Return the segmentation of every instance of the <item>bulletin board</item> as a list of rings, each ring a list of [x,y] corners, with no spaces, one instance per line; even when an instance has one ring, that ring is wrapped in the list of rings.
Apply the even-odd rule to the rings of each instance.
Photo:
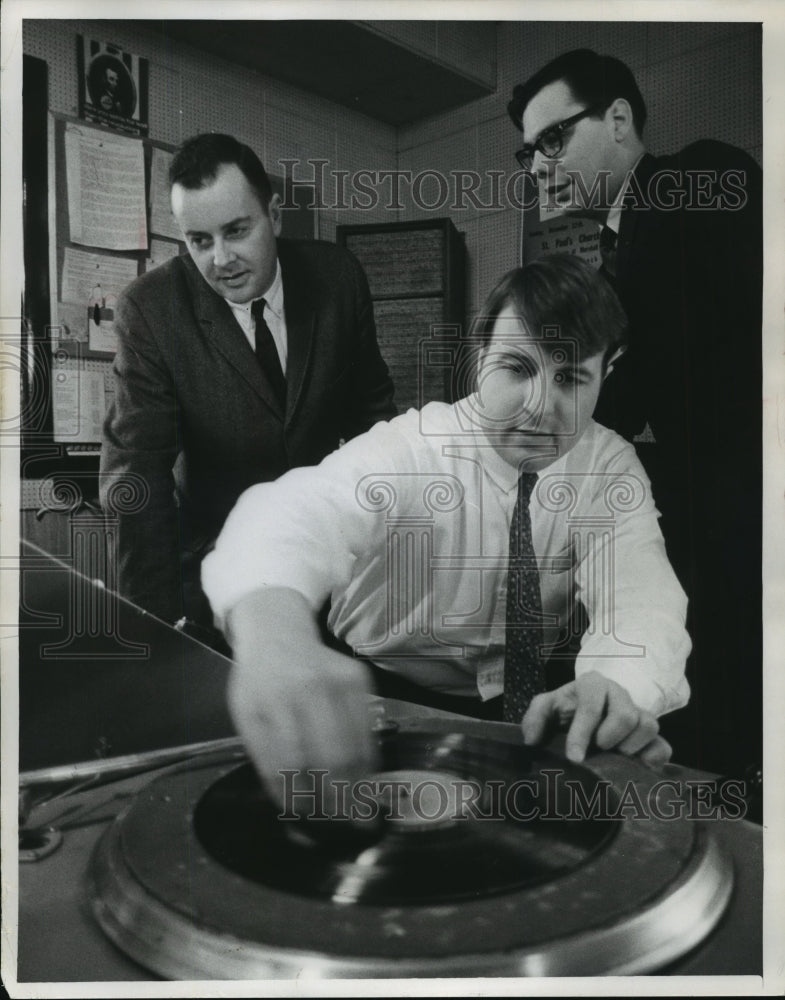
[[[146,269],[186,250],[160,191],[166,191],[166,170],[175,148],[162,142],[127,135],[78,119],[50,113],[48,138],[50,315],[49,342],[52,354],[51,376],[53,440],[71,452],[99,452],[103,417],[113,397],[114,305],[123,288]]]

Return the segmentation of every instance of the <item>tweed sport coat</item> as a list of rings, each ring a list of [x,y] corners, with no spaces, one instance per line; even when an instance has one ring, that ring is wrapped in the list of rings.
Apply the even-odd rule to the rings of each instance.
[[[117,527],[117,581],[121,594],[162,618],[173,622],[182,615],[204,619],[205,605],[198,583],[198,567],[239,495],[253,484],[274,479],[292,467],[315,464],[345,440],[396,414],[392,382],[378,347],[368,284],[360,265],[348,251],[328,243],[278,240],[288,341],[287,398],[284,412],[227,302],[211,289],[188,256],[177,257],[132,282],[119,301],[115,323],[119,344],[114,367],[117,390],[105,422],[101,461],[100,490],[105,511]]]

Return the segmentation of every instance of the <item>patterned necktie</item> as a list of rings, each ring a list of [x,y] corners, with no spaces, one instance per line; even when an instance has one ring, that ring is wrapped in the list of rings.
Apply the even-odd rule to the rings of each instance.
[[[542,640],[541,618],[542,613],[538,567],[533,547],[529,503],[532,490],[537,480],[536,473],[522,472],[519,479],[517,499],[513,513],[509,544],[503,710],[504,721],[520,722],[533,696],[545,689],[543,664],[540,655]]]
[[[608,226],[604,226],[600,232],[599,247],[603,266],[607,273],[613,277],[616,276],[617,239],[619,235]]]
[[[264,317],[265,299],[258,299],[252,303],[251,311],[255,324],[255,350],[258,361],[271,384],[281,408],[285,408],[286,392],[286,382],[273,336]]]

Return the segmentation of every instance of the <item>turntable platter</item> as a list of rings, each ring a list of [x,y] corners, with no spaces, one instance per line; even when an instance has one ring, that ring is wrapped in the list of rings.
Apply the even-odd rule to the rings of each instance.
[[[91,867],[92,908],[106,934],[131,956],[164,977],[182,979],[330,978],[632,974],[657,970],[695,946],[716,924],[729,900],[734,876],[730,862],[707,828],[689,820],[628,816],[618,805],[632,784],[643,797],[657,776],[645,768],[615,754],[599,755],[587,768],[519,742],[473,736],[473,724],[450,720],[448,726],[417,727],[381,737],[382,770],[372,787],[384,787],[383,820],[375,837],[366,841],[322,836],[314,820],[281,819],[248,765],[216,756],[177,770],[149,785],[100,842]],[[575,813],[576,788],[581,804],[604,803]]]

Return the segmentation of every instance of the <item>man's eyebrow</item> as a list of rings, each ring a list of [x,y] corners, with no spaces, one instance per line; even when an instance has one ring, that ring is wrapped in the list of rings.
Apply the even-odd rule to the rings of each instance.
[[[557,367],[559,371],[569,370],[571,372],[576,375],[582,376],[591,377],[593,373],[586,362],[577,363],[575,362],[566,361]]]
[[[534,139],[529,142],[525,142],[525,145],[529,145],[533,146],[544,134],[558,125],[565,119],[562,118],[558,118],[554,121],[541,129]]]
[[[220,227],[223,232],[239,224],[249,222],[250,216],[243,216],[231,220]],[[197,229],[187,229],[184,234],[190,236],[203,235],[210,235],[209,232]]]
[[[224,224],[221,228],[224,230],[231,228],[239,224],[245,223],[250,220],[250,216],[246,215],[247,216],[238,217]]]

